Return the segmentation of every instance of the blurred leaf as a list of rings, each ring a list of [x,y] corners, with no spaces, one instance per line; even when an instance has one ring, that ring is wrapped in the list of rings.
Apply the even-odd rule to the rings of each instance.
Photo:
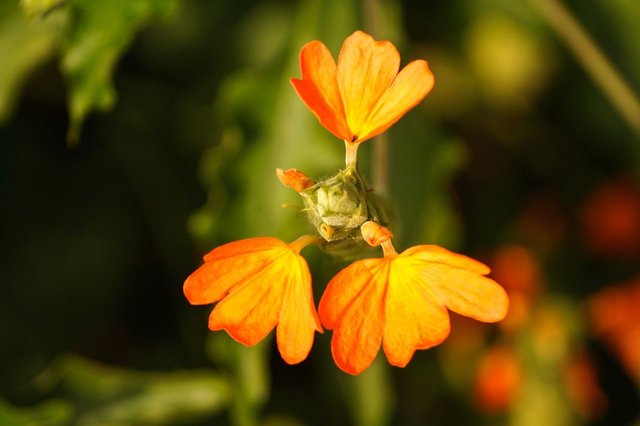
[[[26,408],[20,408],[14,407],[5,402],[0,399],[0,425],[15,426],[60,426],[70,424],[73,414],[73,410],[70,404],[63,401],[53,400]]]
[[[490,102],[509,107],[524,105],[547,84],[554,59],[554,53],[551,46],[543,44],[543,40],[529,29],[498,14],[488,14],[476,16],[467,36],[467,49],[470,65],[475,72],[478,80],[478,86]]]
[[[391,193],[398,206],[396,214],[394,233],[401,243],[407,246],[418,244],[438,244],[453,249],[461,244],[461,232],[459,218],[454,210],[451,198],[451,187],[453,178],[463,165],[466,157],[466,151],[461,141],[446,137],[437,126],[424,117],[420,108],[406,116],[390,133],[389,143],[393,144],[391,151],[392,188]]]
[[[335,51],[345,37],[356,29],[355,2],[307,0],[301,3],[295,15],[291,10],[288,19],[266,19],[261,26],[246,34],[243,46],[251,46],[271,40],[271,62],[252,69],[243,70],[229,77],[222,85],[215,105],[216,111],[224,111],[227,129],[238,129],[242,147],[230,173],[239,186],[238,197],[230,200],[229,207],[219,219],[229,231],[228,238],[252,235],[273,235],[286,240],[295,238],[308,229],[306,219],[301,212],[302,204],[297,194],[281,185],[275,176],[275,169],[295,167],[314,177],[332,174],[342,165],[343,143],[320,126],[295,93],[289,82],[290,77],[299,76],[298,53],[303,44],[314,39],[322,40]],[[282,209],[283,203],[293,208]],[[252,17],[250,23],[260,19]],[[261,56],[256,61],[265,61]],[[266,26],[271,21],[274,26]]]
[[[58,11],[49,15],[46,18],[26,21],[16,5],[12,8],[0,8],[0,65],[0,117],[0,122],[4,122],[9,118],[20,90],[25,81],[34,69],[54,56],[67,20],[67,11]]]
[[[200,371],[157,373],[141,372],[102,365],[76,356],[68,356],[61,359],[39,378],[39,386],[54,386],[74,404],[77,412],[76,424],[89,426],[125,424],[148,425],[174,425],[205,418],[218,413],[228,405],[231,395],[228,382],[213,372],[204,370]]]
[[[37,16],[43,16],[56,8],[64,5],[68,0],[20,0],[20,5],[26,16],[30,18]]]
[[[117,97],[111,78],[118,59],[129,46],[137,29],[151,19],[169,15],[175,8],[177,0],[139,0],[135,1],[123,0],[97,1],[87,0],[70,0],[71,13],[73,17],[69,31],[63,47],[62,69],[69,85],[69,107],[71,120],[68,136],[69,143],[77,143],[83,120],[92,110],[106,111],[112,107]]]

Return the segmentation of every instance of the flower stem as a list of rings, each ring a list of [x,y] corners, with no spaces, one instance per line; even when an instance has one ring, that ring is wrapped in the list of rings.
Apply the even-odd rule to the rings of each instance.
[[[390,239],[380,244],[383,250],[384,257],[398,255],[398,254]]]
[[[637,135],[640,136],[640,101],[627,83],[568,9],[556,0],[530,0],[548,22],[592,79],[617,110],[622,117]]]
[[[345,157],[345,161],[347,168],[355,167],[357,162],[357,150],[360,143],[353,143],[345,140],[345,148],[346,152]]]
[[[313,235],[303,235],[289,244],[289,247],[298,255],[302,249],[309,245],[318,243],[320,241],[318,237]]]

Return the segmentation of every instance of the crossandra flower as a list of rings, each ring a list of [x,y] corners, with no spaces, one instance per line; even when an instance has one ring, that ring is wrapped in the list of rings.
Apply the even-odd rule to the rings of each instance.
[[[504,289],[494,281],[484,276],[489,273],[489,268],[482,263],[434,245],[421,245],[410,248],[399,254],[393,248],[388,230],[372,222],[366,222],[362,228],[365,241],[383,245],[384,257],[364,259],[353,263],[335,276],[329,283],[319,304],[319,316],[325,328],[333,330],[331,349],[336,364],[345,372],[355,375],[360,373],[370,365],[378,352],[381,345],[388,360],[394,366],[405,367],[417,349],[426,349],[439,344],[448,336],[450,329],[448,310],[485,322],[495,322],[504,318],[507,312],[508,300]]]
[[[311,289],[311,277],[306,261],[299,254],[301,249],[317,240],[314,236],[304,236],[290,244],[268,237],[247,239],[233,242],[220,246],[204,256],[205,263],[188,277],[184,284],[184,294],[190,303],[196,305],[218,302],[209,317],[209,329],[214,330],[224,330],[234,339],[248,347],[257,344],[275,327],[278,348],[283,359],[290,364],[299,363],[307,357],[313,343],[315,331],[323,332],[318,318]]]
[[[369,35],[361,31],[356,31],[345,40],[339,55],[337,66],[327,47],[319,41],[311,41],[303,47],[300,56],[302,79],[291,79],[292,84],[300,97],[316,116],[322,125],[337,137],[348,143],[357,144],[384,132],[424,98],[434,85],[434,79],[426,61],[418,60],[412,62],[399,72],[400,58],[398,51],[390,41],[376,41]]]
[[[613,354],[617,356],[630,375],[640,381],[640,315],[638,311],[640,304],[640,275],[625,283],[612,286],[601,290],[591,297],[587,305],[587,312],[591,321],[591,330],[594,335],[601,339]]]

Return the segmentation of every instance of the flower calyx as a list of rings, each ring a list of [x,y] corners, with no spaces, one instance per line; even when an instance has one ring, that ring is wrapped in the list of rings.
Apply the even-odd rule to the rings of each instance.
[[[305,175],[295,169],[283,170],[278,168],[275,172],[282,183],[298,192],[302,197],[308,217],[320,236],[331,245],[338,243],[355,243],[363,241],[359,226],[368,221],[385,222],[385,215],[379,198],[369,187],[354,165],[341,171],[329,178],[307,186],[312,180]]]

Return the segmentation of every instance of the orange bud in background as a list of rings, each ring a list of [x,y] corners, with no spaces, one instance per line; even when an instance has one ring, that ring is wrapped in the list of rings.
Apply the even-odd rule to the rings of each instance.
[[[583,237],[587,246],[595,253],[613,258],[631,259],[640,255],[640,188],[630,180],[619,179],[608,182],[597,188],[584,204],[581,214]]]
[[[496,413],[504,411],[509,408],[517,396],[522,380],[522,368],[516,353],[506,347],[498,346],[489,350],[480,361],[476,374],[474,388],[474,398],[477,405],[480,410],[487,413]]]
[[[496,281],[500,282],[506,290],[511,302],[509,313],[501,325],[504,329],[513,331],[523,325],[529,317],[532,304],[541,287],[541,267],[538,259],[534,252],[524,246],[514,244],[501,247],[494,255],[491,263],[492,275]]]
[[[587,307],[593,334],[604,342],[609,348],[612,353],[616,355],[632,377],[640,379],[640,276],[630,282],[607,288],[595,294],[589,301]]]

